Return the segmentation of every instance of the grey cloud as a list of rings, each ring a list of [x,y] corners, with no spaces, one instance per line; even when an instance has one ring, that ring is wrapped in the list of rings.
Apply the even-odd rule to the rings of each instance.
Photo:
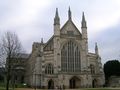
[[[94,49],[92,44],[91,43],[92,42],[98,42],[99,48],[101,50],[99,50],[102,57],[102,62],[104,63],[109,60],[112,59],[116,59],[120,58],[120,50],[119,45],[120,47],[120,40],[119,42],[120,38],[120,34],[119,36],[120,30],[119,31],[120,27],[120,24],[119,26],[120,23],[119,24],[113,27],[108,28],[102,32],[96,37],[94,39],[90,40],[90,47],[92,50]]]
[[[120,37],[119,36],[120,31],[119,28],[120,25],[113,27],[109,26],[110,28],[102,30],[103,31],[96,34],[98,35],[92,35],[95,30],[94,28],[98,22],[96,19],[97,18],[104,19],[104,17],[101,17],[103,13],[110,16],[110,12],[112,14],[109,9],[111,7],[112,3],[115,0],[109,0],[105,1],[103,0],[94,2],[96,1],[92,0],[94,1],[86,0],[83,1],[79,0],[74,1],[66,0],[51,0],[51,4],[50,5],[45,7],[46,8],[39,8],[41,7],[35,8],[35,11],[37,12],[30,12],[32,7],[29,8],[30,4],[27,8],[26,4],[28,2],[24,0],[0,0],[0,31],[9,30],[16,31],[25,49],[29,52],[31,51],[32,43],[35,42],[39,42],[42,37],[44,38],[44,42],[46,42],[53,34],[53,23],[55,12],[55,8],[58,7],[59,9],[59,13],[61,24],[62,27],[68,18],[67,13],[68,15],[68,8],[70,5],[72,13],[72,18],[75,23],[80,30],[81,24],[82,11],[86,11],[85,12],[86,19],[88,24],[89,46],[90,51],[94,52],[94,43],[97,41],[100,49],[100,53],[103,58],[103,63],[110,58],[117,58],[119,50],[120,43],[119,42]],[[93,26],[93,28],[91,28],[91,23],[94,22],[96,23]],[[107,10],[106,6],[106,2],[110,2],[108,3],[109,5]],[[117,10],[116,7],[112,8],[116,10],[115,11]],[[111,19],[114,19],[114,17],[111,17]],[[91,38],[91,36],[94,36],[94,38]],[[113,12],[114,14],[114,10],[112,10]],[[105,11],[109,11],[109,12],[105,12]],[[115,5],[115,4],[116,3],[112,4]],[[102,3],[102,8],[101,6]],[[29,9],[29,13],[28,11]],[[111,49],[112,47],[112,51]]]

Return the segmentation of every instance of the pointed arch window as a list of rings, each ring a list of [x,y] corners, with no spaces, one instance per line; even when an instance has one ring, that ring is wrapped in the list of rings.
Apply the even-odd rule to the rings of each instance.
[[[80,49],[79,51],[78,45],[71,41],[67,42],[64,46],[63,44],[63,48],[61,50],[61,70],[64,72],[80,72],[81,66],[80,53]]]
[[[91,74],[95,74],[95,67],[92,63],[90,66]]]
[[[45,74],[53,74],[54,73],[54,69],[52,63],[51,65],[50,63],[46,65],[45,70]]]

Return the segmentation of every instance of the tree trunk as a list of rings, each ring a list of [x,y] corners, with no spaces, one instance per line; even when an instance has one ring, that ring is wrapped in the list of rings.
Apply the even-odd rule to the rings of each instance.
[[[9,79],[10,81],[9,69],[6,76],[7,80],[6,78],[6,90],[9,90]]]
[[[11,70],[10,63],[10,57],[9,55],[8,59],[7,63],[8,61],[7,65],[9,66],[7,66],[6,79],[6,90],[9,90],[9,86],[10,76],[10,68]]]

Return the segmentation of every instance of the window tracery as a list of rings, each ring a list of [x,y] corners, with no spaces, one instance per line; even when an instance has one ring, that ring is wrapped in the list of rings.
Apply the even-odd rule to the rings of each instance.
[[[53,74],[54,73],[54,69],[52,63],[51,65],[50,63],[46,65],[45,70],[45,74]]]
[[[80,49],[79,51],[78,45],[71,41],[70,41],[66,43],[61,50],[61,70],[64,72],[79,72],[81,68],[80,53]]]

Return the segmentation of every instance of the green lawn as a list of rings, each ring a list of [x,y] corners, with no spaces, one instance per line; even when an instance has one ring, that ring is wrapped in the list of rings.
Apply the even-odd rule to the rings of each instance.
[[[5,88],[1,87],[0,86],[0,90],[5,90]]]
[[[67,90],[120,90],[120,88],[88,88],[84,89],[82,88],[80,89],[64,89]],[[16,89],[14,90],[36,90],[31,88],[26,88],[24,87],[20,85],[18,85],[19,88],[14,88]],[[5,83],[1,82],[0,83],[0,90],[5,90]],[[35,89],[38,90],[48,90],[46,89]],[[23,87],[24,88],[21,88],[19,87]],[[13,89],[8,89],[11,90]],[[11,87],[11,86],[10,85],[10,87]]]
[[[0,90],[6,90],[5,87],[0,87]],[[8,89],[11,90],[13,89]]]
[[[90,88],[88,89],[64,89],[67,90],[120,90],[120,88]],[[35,90],[35,89],[25,88],[17,88],[14,90]],[[37,90],[48,90],[46,89],[36,89]],[[51,88],[51,90],[52,90],[52,89]],[[54,88],[54,90],[55,90],[55,89]],[[58,90],[59,90],[59,89],[58,88]]]
[[[89,89],[82,89],[85,90],[120,90],[120,88],[91,88]]]
[[[64,89],[67,90],[120,90],[120,88],[88,88],[86,89]],[[35,89],[29,88],[15,88],[15,90],[35,90]],[[5,90],[5,88],[4,87],[0,87],[0,90]],[[46,89],[36,89],[37,90],[48,90]],[[10,89],[8,90],[13,90],[11,89]]]

